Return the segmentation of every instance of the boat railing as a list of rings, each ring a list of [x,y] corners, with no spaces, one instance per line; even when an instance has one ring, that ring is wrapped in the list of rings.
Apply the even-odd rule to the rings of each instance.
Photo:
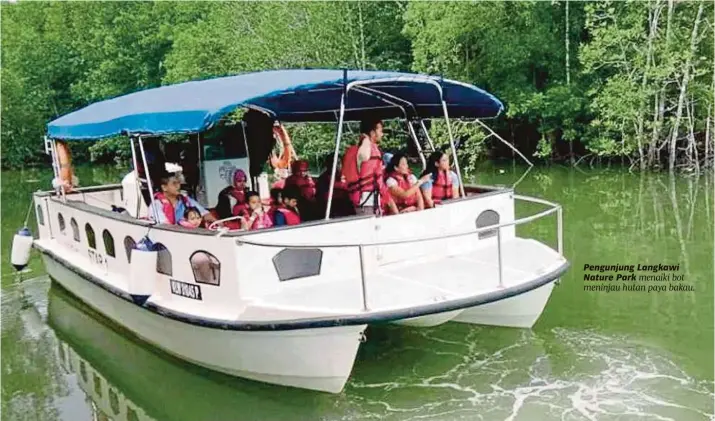
[[[346,248],[357,248],[359,253],[361,274],[363,310],[368,311],[366,286],[365,263],[365,247],[371,247],[395,245],[424,242],[467,236],[496,230],[498,263],[499,287],[504,289],[503,276],[502,251],[502,240],[501,229],[508,227],[525,224],[555,213],[557,221],[557,251],[563,258],[563,211],[561,205],[541,199],[522,195],[514,195],[514,199],[549,206],[549,209],[524,217],[503,223],[490,225],[470,230],[439,235],[416,237],[395,240],[377,241],[354,243],[290,243],[256,240],[249,238],[253,236],[244,236],[237,239],[237,244],[286,249]],[[256,236],[261,235],[257,231]]]

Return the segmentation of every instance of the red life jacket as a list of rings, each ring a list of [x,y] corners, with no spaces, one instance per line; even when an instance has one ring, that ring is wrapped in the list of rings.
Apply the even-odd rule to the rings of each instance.
[[[413,206],[417,206],[417,197],[416,195],[421,193],[418,191],[406,198],[399,198],[393,194],[393,200],[397,206],[399,210],[401,210]],[[412,174],[402,174],[396,171],[392,171],[387,177],[392,178],[397,181],[399,187],[406,192],[408,190],[412,187],[409,180],[409,176]]]
[[[286,221],[286,225],[297,225],[301,223],[301,219],[299,214],[293,210],[288,208],[283,205],[279,207],[275,208],[275,212],[280,212],[285,217]]]
[[[169,224],[173,225],[177,223],[175,215],[175,211],[174,207],[171,203],[166,197],[163,192],[158,192],[154,194],[154,199],[159,201],[162,205],[162,210]],[[186,208],[191,206],[187,197],[182,194],[178,196],[183,203]]]
[[[232,215],[234,216],[238,216],[243,214],[248,208],[248,204],[244,202],[243,203],[239,203],[235,205],[232,209]]]
[[[451,181],[451,175],[449,171],[438,171],[437,179],[433,181],[431,192],[432,194],[432,199],[435,203],[439,203],[443,200],[445,200],[453,198],[453,185]]]
[[[285,181],[284,187],[295,186],[300,190],[301,195],[304,199],[311,200],[315,199],[316,192],[316,188],[315,183],[309,175],[304,177],[297,174],[291,174]]]
[[[370,158],[366,161],[362,162],[358,170],[357,159],[359,145],[350,146],[346,151],[343,159],[342,174],[345,178],[349,194],[352,201],[355,206],[371,206],[371,203],[360,203],[361,192],[372,192],[379,193],[381,197],[381,206],[388,200],[385,196],[388,192],[383,179],[383,171],[382,154],[377,145],[371,142],[371,149]]]
[[[249,227],[248,230],[254,230],[272,227],[273,223],[267,212],[264,212],[261,216],[257,217]],[[244,219],[249,223],[251,215],[247,209],[243,214]]]

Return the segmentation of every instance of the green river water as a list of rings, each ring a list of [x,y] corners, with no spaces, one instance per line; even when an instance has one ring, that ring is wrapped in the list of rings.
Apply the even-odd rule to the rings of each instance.
[[[351,420],[377,419],[392,420],[713,420],[713,178],[633,174],[620,170],[575,170],[553,167],[532,169],[516,188],[517,193],[535,196],[564,205],[564,252],[572,265],[552,295],[538,323],[531,330],[485,327],[451,323],[426,329],[391,326],[370,327],[345,390],[336,395],[268,385],[214,373],[177,360],[139,342],[91,311],[48,280],[36,251],[27,270],[18,276],[8,263],[13,233],[22,226],[32,191],[48,188],[50,176],[47,170],[2,172],[2,420],[124,421]],[[677,272],[695,291],[627,292],[584,291],[584,273],[584,265],[653,264],[680,264]],[[118,183],[122,172],[110,167],[86,167],[77,169],[82,185]],[[551,216],[518,228],[518,235],[534,237],[555,247],[555,218]],[[521,176],[523,169],[495,166],[478,172],[478,183],[511,185]],[[539,211],[540,207],[517,204],[518,217]],[[30,226],[36,233],[33,213]]]

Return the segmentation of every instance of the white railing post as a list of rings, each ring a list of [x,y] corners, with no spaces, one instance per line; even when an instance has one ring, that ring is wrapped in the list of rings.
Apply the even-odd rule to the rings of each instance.
[[[497,228],[497,232],[498,254],[498,270],[499,284],[499,288],[504,288],[503,279],[502,257],[501,246],[502,242],[501,241],[501,228]]]
[[[559,255],[563,257],[563,211],[561,206],[558,206],[557,211],[557,248]]]
[[[367,301],[365,269],[364,254],[363,247],[364,246],[360,245],[358,246],[359,252],[360,265],[361,277],[362,291],[363,309],[365,312],[369,311]]]

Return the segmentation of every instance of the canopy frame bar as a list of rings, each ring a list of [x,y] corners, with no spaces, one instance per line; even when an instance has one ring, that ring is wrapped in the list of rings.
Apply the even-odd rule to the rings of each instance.
[[[438,91],[449,135],[449,139],[456,171],[460,185],[461,195],[465,196],[464,184],[461,176],[461,172],[458,161],[447,108],[447,104],[444,99],[442,87],[440,83],[432,78],[409,78],[410,80],[401,77],[393,78],[378,78],[370,80],[358,80],[347,83],[347,69],[343,69],[343,79],[344,91],[341,97],[340,110],[334,155],[329,188],[328,201],[326,209],[325,220],[329,220],[332,203],[337,165],[345,113],[345,101],[348,94],[351,89],[362,86],[390,82],[397,82],[406,81],[418,83],[424,83],[433,85]],[[383,93],[378,89],[371,89],[377,93]],[[386,102],[385,98],[379,98]]]
[[[423,166],[423,171],[426,167],[426,161],[422,152],[422,148],[409,120],[409,117],[405,108],[390,100],[382,97],[383,93],[364,86],[361,86],[354,88],[355,90],[375,97],[379,99],[392,104],[400,108],[403,112],[404,117],[408,127],[408,136],[412,139],[415,144]],[[416,110],[412,104],[407,101],[388,94],[383,95],[397,100],[401,100],[410,106],[415,114],[416,116]]]

